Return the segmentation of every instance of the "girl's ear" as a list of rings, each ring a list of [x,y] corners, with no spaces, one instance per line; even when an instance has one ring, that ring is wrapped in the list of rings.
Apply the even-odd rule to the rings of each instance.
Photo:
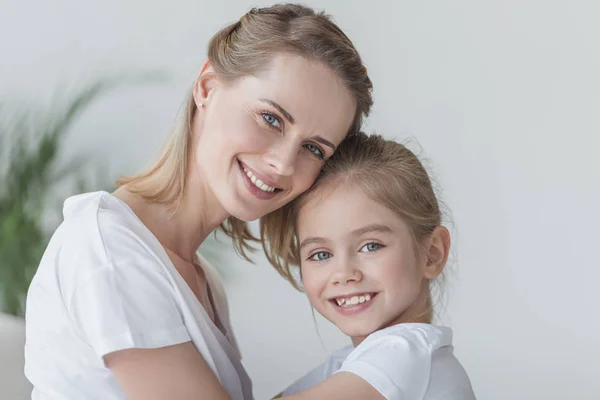
[[[427,261],[424,267],[423,275],[426,279],[431,280],[435,279],[443,270],[446,264],[449,254],[451,242],[449,230],[442,226],[437,226],[429,237],[427,247],[425,250],[427,255]]]

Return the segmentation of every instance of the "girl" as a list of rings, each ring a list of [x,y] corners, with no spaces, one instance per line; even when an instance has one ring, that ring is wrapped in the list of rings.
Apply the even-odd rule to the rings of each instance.
[[[251,236],[245,221],[253,220],[282,206],[310,187],[325,162],[348,133],[356,131],[371,106],[371,82],[352,42],[326,15],[298,5],[278,5],[250,11],[239,20],[216,33],[208,45],[208,56],[161,157],[145,172],[121,181],[118,191],[89,193],[70,198],[64,204],[64,221],[52,238],[31,285],[26,303],[26,375],[33,385],[32,399],[235,399],[252,399],[252,385],[242,366],[231,327],[222,284],[208,263],[195,255],[202,241],[219,225],[232,236],[239,251],[244,254]]]
[[[432,325],[433,305],[430,287],[443,271],[450,250],[450,234],[441,224],[441,211],[427,172],[414,154],[401,144],[360,133],[346,139],[327,163],[311,189],[290,204],[262,219],[261,230],[267,256],[279,272],[296,286],[292,267],[299,265],[303,286],[313,307],[352,339],[353,345],[334,353],[328,361],[288,388],[283,394],[292,395],[301,391],[308,397],[319,398],[317,394],[335,376],[351,374],[359,376],[376,389],[378,398],[418,400],[422,399],[469,400],[475,398],[467,374],[453,354],[451,329]]]

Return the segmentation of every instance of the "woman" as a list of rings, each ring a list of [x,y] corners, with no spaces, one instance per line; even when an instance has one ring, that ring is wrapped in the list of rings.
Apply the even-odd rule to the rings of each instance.
[[[215,35],[209,44],[208,59],[201,70],[180,119],[157,162],[143,174],[120,181],[116,193],[97,192],[76,196],[65,201],[64,220],[51,240],[28,292],[27,307],[26,375],[34,386],[33,399],[247,399],[252,398],[251,383],[241,364],[230,325],[222,285],[206,261],[196,257],[196,250],[211,232],[220,226],[233,238],[237,250],[244,256],[251,236],[246,224],[284,205],[309,188],[325,162],[348,133],[356,131],[371,107],[371,82],[352,43],[328,17],[298,5],[280,5],[251,11]]]

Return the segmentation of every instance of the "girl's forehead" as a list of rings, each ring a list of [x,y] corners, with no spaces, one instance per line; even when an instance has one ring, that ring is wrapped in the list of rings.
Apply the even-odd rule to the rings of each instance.
[[[395,213],[383,204],[371,198],[357,185],[332,185],[320,188],[303,203],[298,211],[296,224],[299,234],[304,234],[307,230],[313,235],[317,230],[323,232],[331,230],[340,230],[353,228],[358,225],[375,223],[379,224],[383,222],[397,219]]]

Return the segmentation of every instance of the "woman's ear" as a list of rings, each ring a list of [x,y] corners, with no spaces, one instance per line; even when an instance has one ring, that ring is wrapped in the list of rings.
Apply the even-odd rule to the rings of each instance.
[[[425,249],[427,256],[427,260],[424,269],[423,274],[426,279],[431,280],[435,279],[443,270],[446,264],[449,254],[451,241],[448,229],[442,226],[437,226],[431,234],[427,242],[427,248]]]
[[[219,81],[215,70],[209,60],[206,60],[194,84],[193,91],[193,96],[197,107],[200,108],[207,106],[210,98],[210,95],[213,89],[218,86]]]

